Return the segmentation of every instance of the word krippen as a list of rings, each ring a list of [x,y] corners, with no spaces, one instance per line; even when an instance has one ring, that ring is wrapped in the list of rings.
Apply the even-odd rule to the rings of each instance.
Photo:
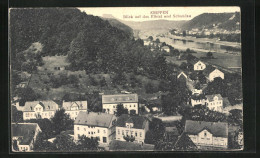
[[[150,14],[168,14],[168,11],[151,11]]]

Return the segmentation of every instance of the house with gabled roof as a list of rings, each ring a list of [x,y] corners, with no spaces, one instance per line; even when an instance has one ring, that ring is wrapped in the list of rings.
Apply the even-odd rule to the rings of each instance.
[[[191,98],[191,104],[192,106],[199,105],[205,105],[206,101],[206,98],[204,94],[201,94],[197,95],[192,95]]]
[[[12,151],[17,152],[29,152],[33,150],[35,141],[36,141],[38,135],[41,131],[41,130],[37,123],[12,123],[11,128],[12,146]]]
[[[224,79],[224,73],[217,69],[213,70],[215,71],[210,72],[208,76],[208,80],[211,82],[214,81],[215,78],[219,77],[223,79]]]
[[[200,149],[226,149],[228,146],[228,123],[222,122],[214,122],[198,121],[186,120],[184,132],[188,135],[196,146]]]
[[[164,51],[169,53],[170,51],[170,50],[169,46],[163,46],[162,48],[161,46],[161,51]]]
[[[74,123],[74,140],[76,141],[78,140],[80,136],[85,135],[86,137],[93,138],[97,138],[100,145],[103,146],[108,146],[110,142],[110,141],[115,139],[115,132],[116,116],[115,116],[111,114],[103,113],[97,112],[99,113],[91,112],[84,112],[80,111]]]
[[[69,102],[63,101],[62,106],[62,107],[65,111],[65,113],[69,115],[71,119],[75,120],[80,111],[82,111],[86,112],[87,110],[87,101],[67,101]]]
[[[132,110],[132,113],[138,114],[138,95],[136,94],[115,94],[113,95],[102,95],[102,108],[105,113],[114,114],[116,113],[116,111],[118,104],[122,104],[124,107],[124,108],[128,109],[128,111],[129,115]]]
[[[134,138],[134,142],[139,143],[144,143],[145,137],[146,132],[149,130],[149,120],[146,118],[142,116],[136,116],[138,115],[133,116],[125,114],[124,114],[119,117],[118,118],[116,124],[116,140],[122,141],[126,141],[125,138],[126,137],[130,137]]]
[[[206,68],[206,64],[205,64],[201,61],[197,61],[194,65],[194,71],[201,71],[205,69]]]
[[[219,94],[215,94],[213,95],[208,95],[204,96],[206,97],[206,106],[211,110],[221,112],[223,111],[223,99],[221,95]]]
[[[49,119],[53,117],[55,113],[59,108],[58,104],[51,100],[47,100],[45,101],[29,101],[25,102],[24,108],[22,110],[23,114],[23,118],[24,120],[37,119],[42,119],[46,118]]]

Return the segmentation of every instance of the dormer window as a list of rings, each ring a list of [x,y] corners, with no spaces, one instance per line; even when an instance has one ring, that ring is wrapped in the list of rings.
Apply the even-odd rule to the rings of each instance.
[[[207,132],[204,132],[204,137],[207,137]]]
[[[128,128],[132,128],[133,127],[133,123],[126,123],[126,127]]]

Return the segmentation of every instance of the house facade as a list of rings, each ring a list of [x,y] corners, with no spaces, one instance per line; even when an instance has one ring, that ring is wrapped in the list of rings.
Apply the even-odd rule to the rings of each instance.
[[[116,127],[116,140],[122,141],[126,141],[124,137],[134,137],[134,142],[139,143],[144,143],[145,137],[146,132],[149,130],[149,122],[145,117],[141,116],[131,116],[126,114],[122,114],[117,120]]]
[[[191,139],[196,146],[200,149],[226,149],[228,146],[228,124],[223,122],[211,122],[199,121],[195,121],[187,120],[185,124],[185,128],[184,131]]]
[[[223,111],[223,99],[221,95],[219,94],[215,94],[217,95],[206,95],[206,106],[211,110],[221,112]]]
[[[38,135],[41,131],[41,130],[37,123],[17,123],[19,124],[12,123],[11,127],[12,139],[12,151],[17,152],[28,152],[33,151],[34,144],[36,140]]]
[[[118,104],[122,104],[124,107],[124,108],[128,109],[128,113],[130,113],[132,111],[136,114],[138,114],[138,95],[136,94],[117,94],[113,95],[102,95],[102,108],[105,113],[111,114],[115,114],[116,112],[117,106]]]
[[[23,109],[22,108],[23,114],[23,118],[24,120],[37,119],[42,119],[46,118],[49,119],[53,117],[55,113],[59,108],[58,104],[51,100],[46,100],[48,101],[32,101],[26,102]]]
[[[86,112],[87,110],[87,101],[73,101],[67,102],[63,101],[62,106],[62,107],[65,111],[65,113],[69,115],[71,119],[75,120],[80,111]]]
[[[115,116],[111,114],[104,113],[84,112],[81,111],[74,122],[74,140],[76,141],[78,140],[80,136],[85,135],[86,137],[93,138],[97,138],[99,142],[100,146],[108,146],[111,141],[115,139],[115,132],[116,116]]]
[[[163,46],[162,48],[161,46],[161,51],[165,51],[169,53],[170,52],[170,48],[167,46]]]
[[[206,66],[203,62],[199,61],[195,63],[194,66],[194,71],[201,71],[205,69],[206,67]]]
[[[205,105],[206,103],[206,97],[202,94],[198,95],[193,95],[191,98],[191,104],[193,107],[197,105]]]
[[[219,77],[223,79],[224,79],[224,73],[217,69],[216,69],[210,73],[208,78],[211,83],[215,78]]]

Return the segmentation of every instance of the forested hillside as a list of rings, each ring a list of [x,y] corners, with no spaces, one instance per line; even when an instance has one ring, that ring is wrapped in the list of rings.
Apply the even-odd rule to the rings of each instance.
[[[81,12],[77,9],[12,9],[10,13],[10,22],[11,26],[10,30],[11,40],[11,54],[12,68],[16,70],[21,70],[29,72],[35,70],[35,67],[40,60],[40,56],[53,55],[68,55],[68,60],[71,64],[69,69],[74,70],[86,70],[86,72],[102,72],[106,73],[111,72],[132,72],[152,75],[164,78],[166,74],[166,62],[164,57],[158,53],[154,52],[153,53],[147,48],[143,46],[142,40],[134,41],[129,34],[115,27],[111,26],[109,22],[100,18]],[[35,55],[39,60],[34,61],[33,65],[31,65],[31,60],[25,57],[24,52],[33,42],[40,42],[43,46],[42,51]]]
[[[130,36],[133,36],[133,29],[130,27],[122,23],[116,19],[112,18],[103,18],[103,19],[108,21],[111,25],[121,30],[122,30]]]
[[[232,30],[236,29],[236,23],[239,22],[240,22],[240,13],[238,12],[234,13],[205,13],[197,16],[191,20],[187,22],[182,25],[182,29],[189,30],[190,30],[193,28],[212,28],[214,25],[219,27],[220,28],[228,30]]]

